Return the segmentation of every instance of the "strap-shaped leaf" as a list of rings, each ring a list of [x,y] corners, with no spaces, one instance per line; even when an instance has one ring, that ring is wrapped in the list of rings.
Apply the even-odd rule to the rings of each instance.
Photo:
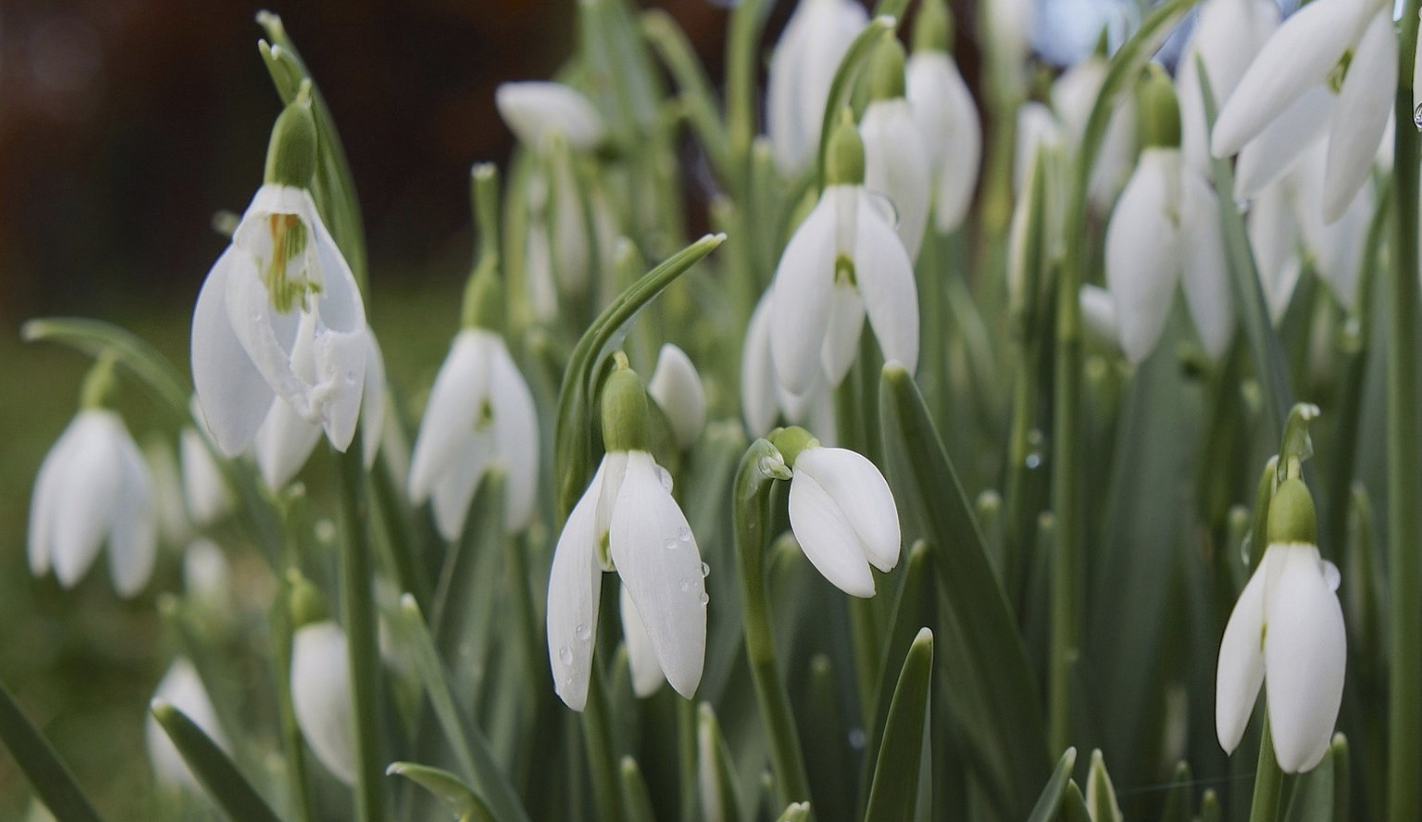
[[[111,355],[157,397],[176,419],[186,420],[190,417],[188,383],[170,361],[144,340],[124,329],[103,321],[84,318],[43,318],[27,321],[21,329],[21,338],[27,342],[47,341],[59,343],[95,357],[105,354]]]
[[[458,817],[461,822],[496,822],[496,818],[479,795],[455,775],[441,769],[407,762],[394,762],[387,769],[387,775],[398,775],[409,779],[443,800]]]
[[[155,700],[151,708],[153,715],[175,746],[192,772],[218,807],[234,822],[280,822],[280,818],[240,772],[231,760],[202,729],[179,709],[163,700]]]
[[[864,822],[911,822],[916,814],[926,713],[932,674],[933,634],[928,628],[922,628],[911,645],[901,671],[890,708]]]
[[[10,751],[19,767],[30,781],[36,793],[59,822],[102,822],[102,818],[78,784],[71,771],[20,708],[14,697],[4,685],[0,683],[0,739]]]
[[[1051,776],[1028,817],[1028,822],[1053,822],[1067,790],[1076,759],[1077,753],[1075,748],[1068,748],[1060,758]]]

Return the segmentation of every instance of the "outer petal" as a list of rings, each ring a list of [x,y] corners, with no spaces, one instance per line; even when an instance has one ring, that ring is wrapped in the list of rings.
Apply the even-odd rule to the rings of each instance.
[[[1391,19],[1391,6],[1373,16],[1363,33],[1339,94],[1338,104],[1332,116],[1324,194],[1324,220],[1330,224],[1338,220],[1367,180],[1391,113],[1398,72],[1398,46]]]
[[[301,470],[321,436],[321,428],[304,421],[283,399],[273,403],[265,421],[257,434],[253,447],[254,455],[264,482],[270,490],[282,490]]]
[[[67,588],[77,585],[92,564],[112,526],[124,481],[122,460],[118,443],[129,435],[113,411],[93,409],[80,412],[76,420],[76,444],[62,468],[59,489],[62,498],[58,500],[55,515],[51,561],[60,584]]]
[[[302,734],[324,767],[346,784],[355,784],[356,776],[353,731],[354,712],[348,663],[346,634],[335,622],[326,621],[303,626],[293,636],[291,668],[291,687],[294,712]]]
[[[480,408],[489,396],[489,347],[491,343],[486,332],[465,330],[457,336],[434,382],[413,451],[408,487],[410,500],[418,505],[426,500],[438,478],[448,470],[458,445],[468,438]]]
[[[1134,363],[1149,356],[1158,341],[1168,316],[1180,267],[1180,230],[1177,213],[1181,161],[1177,150],[1148,149],[1142,153],[1139,166],[1118,201],[1107,230],[1106,245],[1106,283],[1116,301],[1123,350]]]
[[[545,133],[561,132],[572,146],[581,150],[593,149],[604,135],[603,121],[597,109],[587,97],[577,90],[561,83],[540,81],[502,83],[495,91],[495,102],[501,116],[523,144],[535,148],[541,147]]]
[[[362,432],[362,454],[367,471],[373,466],[381,443],[381,435],[384,429],[385,413],[386,374],[382,350],[373,331],[367,334],[368,348],[360,408],[363,417]]]
[[[537,492],[539,460],[539,438],[537,412],[531,392],[501,338],[497,338],[492,347],[490,383],[496,455],[505,468],[508,484],[505,500],[506,527],[515,531],[525,528],[533,517]]]
[[[777,267],[771,298],[771,353],[777,380],[783,387],[795,393],[802,393],[812,384],[821,364],[819,354],[829,321],[835,263],[835,187],[831,187],[792,236]]]
[[[259,429],[274,398],[273,391],[251,361],[231,327],[228,317],[226,298],[229,277],[256,279],[258,275],[250,257],[230,246],[212,267],[201,289],[194,313],[191,343],[192,372],[202,416],[220,449],[229,457],[234,457],[246,450]]]
[[[700,376],[691,360],[681,348],[666,342],[660,349],[656,366],[647,385],[647,391],[666,414],[680,449],[687,450],[694,445],[706,423],[706,397]]]
[[[1286,176],[1265,188],[1255,200],[1250,209],[1247,226],[1250,244],[1254,251],[1257,268],[1272,321],[1277,324],[1282,318],[1288,306],[1301,272],[1299,253],[1299,228],[1293,216],[1289,203],[1293,182]]]
[[[871,102],[866,109],[859,128],[865,151],[865,188],[888,195],[899,216],[897,232],[911,259],[917,258],[927,224],[932,173],[929,155],[907,100],[903,98]]]
[[[1274,545],[1269,552],[1283,549],[1283,567],[1267,593],[1264,651],[1271,731],[1280,767],[1288,774],[1311,770],[1326,754],[1341,703],[1346,663],[1346,635],[1340,603],[1329,585],[1316,547],[1305,545]]]
[[[469,507],[481,479],[494,459],[499,445],[494,431],[480,430],[472,433],[451,447],[451,465],[437,480],[431,494],[433,512],[438,530],[445,539],[452,542],[461,538]]]
[[[228,744],[212,703],[195,669],[187,659],[180,657],[173,662],[156,689],[154,698],[164,701],[181,711],[198,726],[221,748],[228,749]],[[151,715],[146,722],[145,733],[149,756],[159,781],[171,786],[200,791],[200,785],[167,735]]]
[[[867,21],[863,6],[844,0],[803,0],[796,8],[772,54],[768,75],[766,99],[767,128],[777,169],[787,178],[807,169],[818,146],[821,120],[835,71],[850,43]]]
[[[549,580],[547,607],[547,634],[551,668],[556,692],[569,708],[581,712],[586,703],[600,599],[601,567],[597,559],[599,537],[596,526],[596,513],[603,486],[604,466],[599,467],[588,488],[570,513],[555,548]]]
[[[776,379],[771,354],[770,330],[772,301],[768,290],[758,302],[748,323],[741,361],[741,388],[742,410],[749,433],[753,438],[768,433],[775,424],[779,409]]]
[[[179,455],[182,472],[184,497],[190,517],[195,525],[202,527],[212,524],[225,515],[230,509],[231,501],[226,483],[201,434],[192,428],[185,428],[180,432]]]
[[[828,384],[835,386],[842,382],[858,355],[860,338],[862,334],[865,312],[865,308],[859,292],[848,283],[836,282],[833,288],[829,320],[820,353],[820,361]]]
[[[1207,68],[1215,95],[1221,106],[1227,102],[1254,57],[1279,25],[1280,9],[1272,0],[1208,0],[1200,5],[1194,40]]]
[[[911,260],[899,239],[875,208],[867,195],[859,198],[858,226],[854,261],[859,293],[885,359],[898,361],[911,373],[916,369],[919,345],[919,317],[916,284]]]
[[[76,449],[83,447],[85,438],[82,433],[86,427],[79,424],[84,417],[82,413],[67,426],[46,456],[37,475],[31,502],[27,551],[31,572],[38,577],[49,571],[52,561],[53,542],[56,523],[61,519],[63,504],[67,493],[68,467]]]
[[[640,698],[650,697],[658,691],[665,679],[660,668],[648,633],[626,586],[620,588],[621,617],[634,693]]]
[[[916,52],[909,56],[906,65],[906,93],[924,144],[931,156],[936,180],[934,211],[938,230],[946,232],[958,228],[966,215],[979,174],[982,135],[980,117],[970,92],[951,56],[943,52]]]
[[[1270,564],[1279,560],[1274,551],[1266,551],[1257,570],[1247,583],[1232,611],[1221,642],[1217,673],[1216,696],[1216,725],[1219,742],[1226,753],[1232,753],[1238,746],[1246,728],[1265,675],[1264,648],[1264,604],[1266,581]]]
[[[1323,81],[1347,49],[1355,43],[1369,5],[1368,0],[1318,0],[1305,6],[1288,18],[1264,45],[1241,79],[1234,93],[1221,111],[1212,135],[1211,152],[1216,156],[1227,156],[1235,153],[1308,88]]]
[[[812,475],[796,470],[791,481],[788,504],[792,530],[806,556],[823,577],[846,593],[861,598],[873,597],[875,590],[874,581],[860,540],[844,511],[816,481]]]
[[[683,696],[691,699],[700,680],[704,662],[706,631],[706,603],[699,550],[686,518],[659,477],[658,467],[648,452],[634,451],[628,453],[626,474],[612,511],[610,538],[611,556],[646,628],[648,638],[669,683]]]
[[[1083,321],[1087,330],[1101,342],[1113,350],[1119,349],[1120,334],[1115,301],[1110,292],[1097,286],[1087,284],[1082,287],[1079,297]]]
[[[1234,196],[1245,199],[1252,198],[1287,170],[1323,134],[1335,108],[1337,98],[1321,84],[1305,91],[1242,149],[1238,160]]]
[[[157,529],[151,477],[146,463],[136,445],[126,433],[117,444],[123,479],[123,486],[115,513],[109,548],[110,571],[116,591],[123,597],[133,597],[143,590],[151,576],[157,553]]]
[[[804,450],[796,459],[794,468],[796,476],[805,473],[821,488],[844,514],[859,540],[861,549],[870,562],[881,571],[890,572],[898,563],[901,544],[900,524],[894,498],[886,481],[875,465],[862,455],[848,449],[819,447]]]
[[[1218,359],[1225,353],[1235,330],[1235,317],[1217,197],[1213,189],[1192,166],[1182,168],[1181,201],[1183,245],[1183,286],[1188,307],[1204,348],[1212,358]]]

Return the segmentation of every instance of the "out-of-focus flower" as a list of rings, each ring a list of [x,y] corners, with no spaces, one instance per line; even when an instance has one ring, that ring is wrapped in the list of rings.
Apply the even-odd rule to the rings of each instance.
[[[870,98],[859,127],[864,153],[864,187],[887,196],[893,205],[897,216],[896,230],[911,260],[917,258],[926,227],[931,193],[932,168],[929,153],[909,102],[905,96],[905,57],[903,48],[894,36],[887,36],[876,48],[868,66]]]
[[[647,384],[647,392],[665,414],[679,449],[688,450],[695,444],[705,426],[707,416],[705,391],[695,366],[683,350],[674,344],[664,343],[659,352],[658,359],[652,375]]]
[[[821,371],[808,390],[798,395],[787,391],[776,378],[771,350],[771,288],[762,295],[751,316],[742,352],[741,381],[742,410],[750,434],[754,437],[769,433],[781,417],[791,424],[806,424],[821,435],[822,442],[833,444],[837,440],[832,393]]]
[[[228,743],[210,698],[195,668],[187,659],[180,657],[174,660],[155,691],[154,699],[164,701],[183,713],[220,747],[227,750]],[[169,788],[202,793],[201,786],[166,733],[151,714],[146,721],[145,734],[150,759],[159,782]]]
[[[784,177],[792,177],[808,170],[819,146],[821,125],[834,75],[851,42],[868,23],[864,7],[853,0],[801,0],[775,47],[770,62],[766,95],[766,122],[776,167]]]
[[[560,133],[576,149],[585,151],[596,147],[606,134],[601,116],[591,101],[578,90],[561,83],[542,81],[521,81],[500,84],[495,93],[495,102],[501,116],[522,143],[533,148],[539,148],[549,134]]]
[[[303,625],[293,636],[291,666],[291,696],[296,719],[303,736],[322,765],[345,784],[356,783],[356,770],[353,733],[353,708],[346,635],[340,626],[330,620]]]
[[[935,225],[942,232],[953,231],[963,222],[970,204],[980,169],[982,148],[981,122],[976,105],[949,50],[951,30],[946,4],[941,0],[929,0],[921,5],[915,25],[915,47],[906,64],[906,94],[924,146],[929,154],[932,172]]]
[[[1211,162],[1199,70],[1202,64],[1207,74],[1217,113],[1226,105],[1250,62],[1279,25],[1279,6],[1271,0],[1205,0],[1198,8],[1194,30],[1180,57],[1176,79],[1182,124],[1181,147],[1185,160],[1207,172]]]
[[[179,435],[179,460],[181,465],[183,496],[192,523],[200,528],[212,525],[232,510],[232,496],[220,469],[201,433],[190,427],[184,427]]]

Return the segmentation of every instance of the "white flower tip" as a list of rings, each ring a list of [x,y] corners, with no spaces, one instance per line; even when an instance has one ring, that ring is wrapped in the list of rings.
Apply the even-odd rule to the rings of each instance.
[[[678,447],[682,450],[689,450],[699,437],[706,421],[706,398],[701,379],[694,365],[682,349],[667,342],[660,350],[656,366],[647,386],[647,391],[666,415]]]
[[[562,134],[574,148],[584,150],[594,147],[604,137],[604,126],[601,116],[591,101],[579,91],[564,84],[545,81],[522,81],[501,84],[496,90],[495,101],[500,114],[517,137],[527,145],[538,147],[546,135],[556,132]]]

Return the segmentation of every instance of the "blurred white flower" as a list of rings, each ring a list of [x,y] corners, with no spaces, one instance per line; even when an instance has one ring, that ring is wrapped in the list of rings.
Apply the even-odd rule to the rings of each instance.
[[[523,144],[535,149],[542,146],[547,135],[560,132],[575,149],[584,150],[595,148],[605,135],[605,128],[601,116],[592,102],[578,90],[562,83],[543,81],[520,81],[500,84],[495,93],[495,103],[504,121]]]
[[[854,597],[872,597],[876,591],[870,565],[888,573],[898,564],[901,538],[899,521],[892,492],[879,470],[864,456],[846,449],[824,447],[816,441],[794,456],[788,503],[791,528],[807,558],[828,581]]]
[[[173,661],[154,693],[154,699],[164,701],[183,713],[222,749],[227,750],[229,746],[210,698],[195,668],[186,658],[179,657]],[[166,733],[150,713],[145,724],[145,734],[150,761],[159,782],[168,788],[189,790],[201,794],[203,789]]]
[[[210,611],[222,613],[229,611],[234,600],[230,567],[221,548],[211,540],[199,538],[190,543],[184,551],[183,562],[184,591],[187,596]]]
[[[1088,189],[1090,204],[1103,213],[1107,211],[1131,175],[1137,148],[1136,133],[1137,112],[1133,95],[1123,94],[1117,96],[1093,164]],[[1089,117],[1107,73],[1108,61],[1103,57],[1094,54],[1070,67],[1054,82],[1051,92],[1052,109],[1059,119],[1065,141],[1073,158],[1079,153]]]
[[[620,613],[633,690],[638,697],[645,698],[655,694],[665,680],[648,632],[626,586],[620,586]]]
[[[38,471],[31,502],[27,552],[30,568],[37,577],[53,571],[61,586],[71,588],[81,580],[106,542],[109,547],[110,570],[116,592],[125,597],[136,596],[147,584],[156,560],[156,523],[149,470],[139,450],[116,412],[103,408],[87,408],[80,411],[53,446]]]
[[[930,155],[935,224],[941,232],[951,231],[961,225],[968,211],[980,169],[982,148],[982,130],[978,110],[953,58],[947,52],[914,50],[906,64],[906,83],[907,97],[924,146]]]
[[[1186,161],[1208,173],[1211,161],[1199,69],[1201,63],[1208,75],[1217,113],[1227,104],[1251,60],[1278,27],[1280,11],[1274,0],[1205,0],[1198,8],[1194,29],[1178,63],[1176,81],[1181,117],[1181,147]]]
[[[832,444],[837,441],[832,392],[822,372],[818,370],[809,390],[797,395],[787,391],[776,378],[771,350],[771,289],[767,289],[758,302],[749,321],[742,353],[741,376],[741,395],[743,412],[750,435],[755,438],[769,433],[781,416],[791,424],[805,424],[818,433],[822,442]]]
[[[766,92],[766,123],[776,167],[783,176],[792,177],[808,170],[818,150],[822,122],[835,72],[853,40],[868,22],[864,7],[853,0],[801,0],[784,29],[771,57]]]
[[[338,625],[330,620],[303,625],[293,636],[291,666],[291,696],[296,719],[303,736],[322,765],[337,778],[349,785],[356,783],[356,770],[353,731],[354,718],[346,635]]]
[[[647,391],[666,416],[679,449],[688,450],[695,444],[705,426],[707,416],[705,391],[696,368],[684,351],[674,344],[666,343],[661,347],[653,373],[647,384]]]
[[[1323,194],[1325,223],[1339,219],[1367,179],[1391,113],[1398,66],[1397,41],[1392,27],[1391,5],[1374,0],[1319,0],[1308,4],[1284,21],[1259,51],[1221,112],[1211,137],[1211,150],[1215,156],[1228,156],[1240,151],[1252,140],[1265,140],[1269,148],[1261,154],[1283,164],[1309,143],[1325,123],[1328,129],[1328,155]],[[1319,97],[1321,88],[1337,97],[1330,111],[1311,101],[1307,109],[1298,108],[1308,96]],[[1272,124],[1284,119],[1290,128],[1271,129]],[[1347,62],[1341,85],[1336,80],[1337,71]]]
[[[570,513],[555,550],[548,589],[547,626],[550,660],[557,693],[570,708],[581,712],[586,701],[598,615],[602,571],[615,569],[646,634],[645,641],[667,681],[681,695],[690,699],[700,681],[704,662],[707,603],[699,548],[684,515],[671,494],[671,477],[647,451],[608,451],[584,494]],[[628,642],[643,642],[638,636]]]
[[[192,523],[200,529],[215,523],[231,511],[233,500],[223,475],[202,434],[194,428],[184,427],[179,434],[179,459],[181,467],[183,496]]]
[[[230,245],[213,266],[203,286],[195,308],[192,333],[192,370],[202,414],[221,452],[233,458],[247,449],[279,396],[303,421],[322,427],[335,449],[345,451],[354,435],[366,371],[369,346],[363,301],[351,270],[324,225],[307,189],[269,183],[261,187],[243,216]]]
[[[536,411],[530,390],[509,353],[503,338],[492,331],[471,326],[458,333],[433,385],[413,451],[408,486],[411,501],[419,505],[432,498],[436,523],[442,536],[453,541],[461,535],[468,509],[481,478],[492,466],[503,468],[507,481],[504,498],[505,526],[514,532],[526,527],[534,513],[539,457],[539,443]]]

